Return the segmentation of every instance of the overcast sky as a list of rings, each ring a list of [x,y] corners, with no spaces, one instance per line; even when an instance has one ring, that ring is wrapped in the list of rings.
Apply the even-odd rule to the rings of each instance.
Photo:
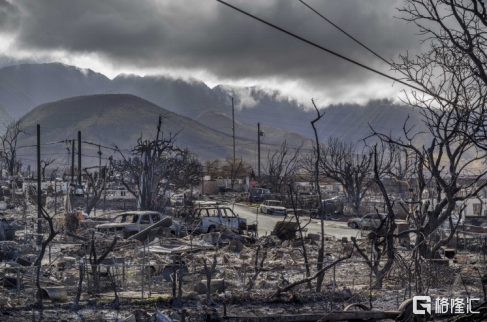
[[[201,79],[211,87],[218,84],[257,85],[281,90],[284,95],[294,96],[307,103],[313,97],[321,106],[341,102],[363,102],[377,98],[397,98],[403,87],[315,48],[258,22],[214,0],[147,0],[143,1],[125,0],[0,0],[0,53],[7,57],[42,62],[58,61],[100,72],[111,78],[120,73],[163,74]],[[396,8],[401,7],[402,1],[384,0],[304,0],[310,5],[388,60],[397,59],[399,53],[416,53],[421,45],[415,27],[395,17],[400,15]],[[297,0],[227,0],[231,4],[350,58],[394,76],[387,65],[347,38]]]

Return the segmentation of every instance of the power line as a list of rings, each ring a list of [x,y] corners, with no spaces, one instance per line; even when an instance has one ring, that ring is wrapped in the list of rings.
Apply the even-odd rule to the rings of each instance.
[[[394,77],[388,75],[365,65],[354,60],[344,56],[324,47],[291,32],[271,23],[260,18],[234,6],[227,3],[222,0],[215,0],[243,14],[248,16],[269,26],[282,32],[306,43],[326,52],[351,63],[358,66],[377,74],[394,81],[426,94],[446,102],[451,103],[450,101],[436,94],[432,93],[403,81]]]
[[[51,145],[56,144],[66,143],[70,140],[62,140],[64,141],[50,142],[41,144],[41,146]],[[17,147],[17,149],[21,148],[32,147],[37,147],[37,145],[24,145],[26,146],[21,146]]]
[[[110,158],[107,158],[96,155],[97,156],[87,155],[82,153],[81,156],[83,157],[98,158],[96,159],[110,160]]]
[[[85,141],[80,141],[83,143],[84,143],[98,147],[104,148],[107,149],[114,151],[119,151],[115,148],[109,147],[99,144]]]
[[[352,36],[335,24],[328,19],[322,14],[320,13],[302,0],[298,0],[303,4],[322,18],[340,31],[364,48],[380,59],[390,66],[393,67],[393,66],[390,62],[385,59],[368,47]]]

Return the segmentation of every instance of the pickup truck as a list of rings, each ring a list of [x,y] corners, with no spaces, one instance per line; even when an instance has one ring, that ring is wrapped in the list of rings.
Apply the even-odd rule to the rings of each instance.
[[[277,200],[265,200],[260,206],[260,212],[263,213],[278,215],[281,215],[285,216],[286,214],[286,208],[282,206],[281,202]]]
[[[224,206],[215,206],[211,207],[204,207],[196,208],[190,218],[192,218],[192,223],[188,224],[187,227],[188,231],[199,233],[207,233],[217,231],[224,227],[241,232],[247,228],[247,221],[245,218],[241,218],[236,214],[235,214],[231,208]]]
[[[155,223],[161,221],[164,217],[161,213],[153,211],[128,211],[116,216],[107,223],[97,225],[96,228],[99,232],[119,232],[123,233],[123,237],[126,238],[136,234]],[[179,222],[173,220],[170,227],[172,235],[179,236],[180,228]]]

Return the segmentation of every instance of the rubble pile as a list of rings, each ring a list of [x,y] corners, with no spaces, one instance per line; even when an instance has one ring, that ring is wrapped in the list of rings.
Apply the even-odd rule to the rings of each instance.
[[[289,233],[258,237],[226,228],[199,235],[187,233],[178,238],[169,234],[166,227],[159,227],[144,240],[126,239],[116,231],[98,232],[95,221],[87,219],[78,212],[58,214],[56,228],[59,232],[48,246],[42,261],[39,282],[46,311],[63,312],[60,320],[141,321],[205,321],[210,316],[216,321],[225,314],[229,316],[242,316],[242,304],[248,316],[326,313],[341,311],[349,304],[358,303],[379,310],[396,310],[402,302],[412,297],[417,291],[411,263],[411,251],[405,246],[397,245],[398,258],[384,280],[381,288],[375,288],[376,277],[363,257],[354,250],[353,245],[347,238],[337,239],[331,236],[324,236],[324,267],[330,266],[325,272],[321,290],[316,292],[316,277],[306,283],[306,278],[314,276],[318,271],[317,260],[321,243],[321,235],[307,234],[302,240]],[[8,309],[7,314],[14,320],[32,319],[32,309],[38,305],[35,262],[39,254],[36,231],[36,212],[28,208],[7,210],[4,216],[4,221],[17,230],[12,239],[0,241],[0,306]],[[422,277],[429,287],[429,294],[452,297],[465,295],[483,297],[482,255],[466,253],[455,254],[437,263],[422,262],[420,266]],[[365,238],[356,242],[363,249],[370,249],[369,241]],[[20,222],[19,213],[24,216]]]
[[[73,213],[65,213],[64,216],[64,228],[65,232],[76,232],[79,226],[78,213],[71,212]]]

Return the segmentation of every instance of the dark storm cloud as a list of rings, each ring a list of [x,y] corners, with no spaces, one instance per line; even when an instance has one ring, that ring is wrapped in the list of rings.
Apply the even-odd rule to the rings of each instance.
[[[16,41],[16,47],[26,50],[63,50],[74,55],[81,53],[98,53],[113,63],[138,68],[204,69],[219,78],[234,79],[246,78],[255,79],[285,79],[297,80],[316,88],[324,86],[337,87],[344,84],[360,84],[375,76],[370,73],[303,43],[249,18],[213,0],[149,1],[117,0],[85,0],[81,1],[49,0],[17,0],[23,11],[22,27]],[[322,1],[308,0],[309,4],[388,59],[396,58],[398,53],[419,45],[413,35],[414,29],[392,16],[397,13],[391,0]],[[233,4],[258,16],[340,53],[369,65],[388,70],[376,58],[367,53],[297,1],[228,1]],[[0,0],[0,4],[9,4]]]
[[[5,0],[0,0],[0,33],[5,33],[16,32],[20,25],[20,12],[18,7],[10,2]]]

